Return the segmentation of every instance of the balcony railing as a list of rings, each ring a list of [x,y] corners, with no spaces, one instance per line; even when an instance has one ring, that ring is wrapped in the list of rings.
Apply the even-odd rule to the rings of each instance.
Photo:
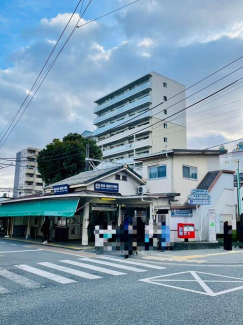
[[[116,153],[121,153],[127,151],[133,150],[134,146],[134,143],[129,143],[131,144],[128,144],[121,146],[110,149],[103,151],[103,155],[104,157],[115,154]]]
[[[117,153],[122,153],[124,152],[133,150],[139,148],[146,147],[150,147],[152,146],[152,142],[150,138],[148,139],[146,139],[138,141],[132,143],[117,147],[103,151],[103,156],[105,157],[116,154]]]
[[[120,95],[119,95],[112,99],[107,101],[104,103],[95,107],[94,109],[94,113],[96,113],[103,109],[108,107],[135,94],[149,88],[152,88],[152,83],[150,82],[146,82],[139,86],[135,87],[135,88]]]
[[[126,123],[127,122],[128,122],[127,125],[131,119],[131,123],[134,123],[132,122],[137,121],[147,117],[151,117],[152,115],[152,111],[146,111],[145,113],[141,114],[137,114],[137,116],[131,116],[122,120],[118,121],[114,123],[112,123],[101,128],[96,129],[93,133],[95,136],[106,132],[114,128],[116,128],[120,126],[120,125],[124,127],[125,127]]]
[[[142,98],[120,108],[102,116],[100,116],[94,119],[94,125],[109,119],[115,116],[117,116],[132,109],[136,107],[147,103],[152,102],[152,97],[149,95]]]

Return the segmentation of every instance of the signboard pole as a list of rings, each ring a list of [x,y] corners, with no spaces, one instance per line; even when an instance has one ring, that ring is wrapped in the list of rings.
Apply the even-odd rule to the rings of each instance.
[[[199,212],[198,205],[196,205],[197,216],[198,222],[198,232],[199,240],[201,241],[200,231],[200,227]]]
[[[203,220],[204,211],[204,207],[202,204],[202,209],[201,222],[201,230],[200,228],[201,236],[201,242],[202,240],[202,234]]]

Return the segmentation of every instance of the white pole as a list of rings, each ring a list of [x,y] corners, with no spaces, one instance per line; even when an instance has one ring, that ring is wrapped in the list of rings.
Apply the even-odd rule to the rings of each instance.
[[[204,211],[204,207],[202,204],[202,209],[201,222],[201,230],[200,228],[201,236],[201,242],[202,240],[202,231],[203,219]]]
[[[198,225],[198,232],[199,240],[201,241],[200,226],[199,213],[199,209],[197,204],[196,206],[197,213]]]

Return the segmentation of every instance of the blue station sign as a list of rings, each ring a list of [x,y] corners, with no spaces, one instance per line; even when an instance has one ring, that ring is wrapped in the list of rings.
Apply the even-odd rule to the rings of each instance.
[[[100,192],[101,192],[118,193],[119,191],[119,184],[117,183],[101,182],[95,182],[94,185],[94,190]]]
[[[172,209],[172,217],[192,217],[193,213],[192,209],[186,209],[182,210],[178,209],[174,209],[173,211]]]
[[[69,185],[67,184],[61,184],[63,185],[59,185],[53,186],[53,190],[55,195],[57,195],[68,194],[69,192]]]

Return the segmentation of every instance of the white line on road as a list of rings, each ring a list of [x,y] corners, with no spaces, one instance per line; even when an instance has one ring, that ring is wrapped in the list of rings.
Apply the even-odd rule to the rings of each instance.
[[[16,246],[18,245],[16,244],[10,244]]]
[[[143,263],[132,261],[122,260],[118,260],[120,259],[104,256],[103,258],[103,256],[99,258],[109,260],[117,262],[124,263],[128,264],[141,266],[149,268],[161,270],[166,268],[164,267],[163,267],[155,265]]]
[[[85,258],[79,258],[83,261],[92,262],[103,265],[111,266],[111,267],[123,269],[128,270],[135,272],[146,272],[147,270],[140,269],[124,265],[111,263],[109,262],[107,262],[95,259]]]
[[[102,277],[95,275],[87,273],[73,269],[66,267],[62,266],[47,262],[42,262],[37,264],[44,266],[57,270],[74,275],[84,278],[94,280],[92,279],[97,279],[102,278]]]
[[[21,252],[21,253],[25,252],[29,252],[44,251],[41,249],[37,249],[33,250],[24,250],[10,251],[6,251],[0,252],[0,254],[13,253],[17,253]]]
[[[195,279],[196,279],[199,284],[204,290],[206,293],[212,296],[214,295],[214,293],[201,278],[197,275],[195,271],[192,271],[190,272]]]
[[[4,242],[0,242],[0,244],[7,244]]]
[[[23,270],[31,273],[51,280],[59,283],[64,284],[75,283],[76,281],[69,279],[65,277],[61,276],[39,269],[26,265],[16,265],[16,267]]]
[[[0,294],[4,294],[10,292],[8,290],[1,286],[0,287]]]
[[[9,271],[2,268],[0,268],[0,276],[1,276],[12,281],[21,285],[28,288],[40,288],[41,286],[40,284],[36,282],[19,275],[18,275],[14,273]]]
[[[61,260],[60,262],[85,268],[93,270],[100,272],[117,276],[121,275],[125,275],[127,273],[124,273],[112,270],[107,269],[93,265],[91,265],[74,261],[68,260]]]

